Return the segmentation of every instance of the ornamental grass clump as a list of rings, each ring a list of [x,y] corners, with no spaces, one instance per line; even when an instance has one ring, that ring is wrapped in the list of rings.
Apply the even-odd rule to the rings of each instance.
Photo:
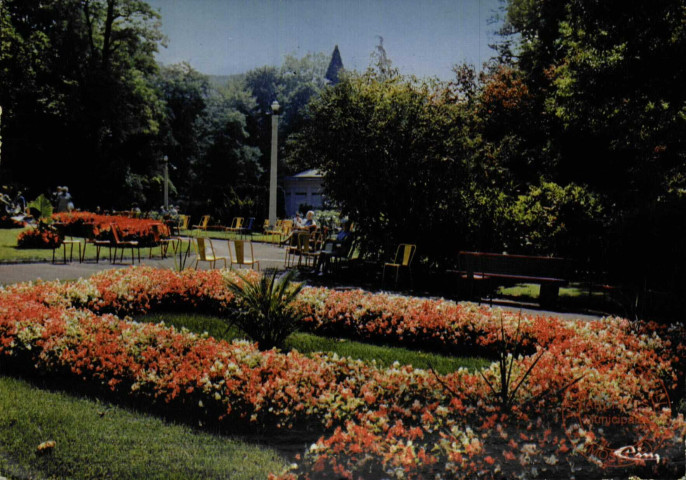
[[[256,342],[261,350],[268,350],[275,347],[280,348],[287,337],[292,333],[296,331],[302,315],[295,306],[294,301],[303,288],[302,284],[293,282],[294,272],[290,271],[277,281],[276,273],[269,276],[264,274],[258,278],[249,279],[240,275],[241,282],[227,281],[227,285],[236,298],[238,312],[230,323],[237,326]]]

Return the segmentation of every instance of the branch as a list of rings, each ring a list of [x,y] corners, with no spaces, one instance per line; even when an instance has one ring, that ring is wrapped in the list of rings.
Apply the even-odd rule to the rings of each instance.
[[[84,0],[83,5],[84,13],[86,22],[88,29],[88,36],[89,44],[91,51],[91,53],[95,51],[95,47],[93,37],[93,26],[90,11],[90,0]]]

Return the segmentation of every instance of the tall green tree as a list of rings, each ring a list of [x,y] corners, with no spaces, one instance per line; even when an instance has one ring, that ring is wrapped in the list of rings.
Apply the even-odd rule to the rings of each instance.
[[[442,101],[433,84],[397,77],[390,79],[382,78],[371,71],[363,75],[348,75],[338,84],[323,91],[320,97],[309,105],[310,118],[294,140],[301,146],[291,154],[303,157],[324,174],[324,183],[327,196],[338,204],[343,213],[355,221],[367,252],[376,255],[388,255],[399,242],[419,243],[425,250],[419,252],[435,260],[453,253],[458,232],[462,225],[460,192],[468,182],[468,155],[455,155],[458,147],[452,135],[460,124],[460,111],[458,107]]]
[[[160,129],[160,148],[163,154],[167,156],[172,167],[170,171],[170,180],[175,187],[177,203],[187,204],[191,191],[191,187],[197,180],[194,174],[194,167],[200,160],[204,147],[200,141],[203,136],[200,126],[200,120],[205,114],[211,93],[208,78],[195,70],[187,63],[161,67],[154,84],[165,106],[164,120]]]
[[[529,134],[527,142],[540,143],[538,164],[545,165],[546,175],[560,183],[573,182],[585,184],[605,197],[609,215],[604,235],[606,268],[622,281],[665,290],[686,288],[686,276],[679,266],[685,263],[686,200],[683,193],[686,186],[686,91],[683,86],[686,82],[686,10],[681,0],[658,0],[654,2],[636,2],[581,0],[545,1],[509,0],[506,30],[518,36],[515,52],[516,67],[534,106],[534,131],[546,133],[535,140]],[[527,132],[518,132],[518,138],[527,138]]]
[[[162,109],[150,80],[157,69],[154,54],[162,37],[158,26],[159,15],[145,2],[137,0],[68,0],[53,2],[5,0],[0,10],[2,20],[0,63],[0,101],[6,110],[3,176],[42,189],[60,183],[70,185],[79,206],[112,205],[129,194],[122,186],[135,184],[138,178],[149,179],[153,169],[150,160],[155,154],[154,141],[162,115]]]

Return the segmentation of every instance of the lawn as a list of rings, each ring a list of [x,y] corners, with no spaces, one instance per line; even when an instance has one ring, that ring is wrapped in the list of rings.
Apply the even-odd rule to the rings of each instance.
[[[487,367],[492,361],[476,357],[452,357],[402,348],[376,345],[343,339],[329,338],[306,333],[293,333],[287,340],[285,345],[286,349],[293,349],[303,353],[328,352],[369,362],[375,361],[379,366],[389,367],[396,361],[403,365],[411,365],[416,368],[427,368],[432,367],[440,374],[450,373],[463,367],[473,371]],[[193,332],[198,333],[206,332],[213,338],[231,340],[246,337],[241,331],[234,327],[227,330],[226,323],[219,317],[204,315],[181,313],[156,313],[138,317],[134,320],[157,323],[162,322],[180,328],[184,327]]]
[[[591,310],[595,311],[619,314],[625,316],[631,316],[627,308],[631,303],[631,297],[622,294],[621,289],[605,291],[593,290],[589,291],[588,287],[578,283],[571,283],[565,287],[560,287],[557,302],[557,306],[562,309],[577,311]],[[495,296],[522,302],[538,303],[540,291],[540,285],[523,283],[507,287],[499,287]]]
[[[24,380],[0,375],[0,474],[12,478],[65,478],[82,479],[105,478],[128,479],[213,479],[226,478],[247,480],[266,477],[271,472],[279,472],[287,462],[274,449],[254,444],[244,440],[198,431],[186,425],[175,424],[141,412],[136,412],[99,400],[39,387]],[[54,441],[56,446],[47,453],[40,454],[36,448],[45,441]]]
[[[0,263],[44,262],[51,262],[53,253],[52,249],[23,249],[17,248],[17,236],[25,229],[0,229]],[[90,244],[86,249],[85,261],[94,261],[96,257],[96,248]],[[108,249],[102,248],[100,254],[100,260],[107,262]],[[61,262],[63,257],[63,246],[56,251],[56,261]],[[149,256],[149,248],[141,248],[141,257]],[[160,257],[160,247],[155,247],[152,252],[154,257]],[[73,261],[78,261],[78,249],[75,245],[73,255]],[[127,250],[124,255],[124,261],[127,261],[127,255],[130,260],[130,251]],[[67,261],[69,258],[69,250],[67,250]],[[84,241],[82,239],[75,237],[75,240]]]

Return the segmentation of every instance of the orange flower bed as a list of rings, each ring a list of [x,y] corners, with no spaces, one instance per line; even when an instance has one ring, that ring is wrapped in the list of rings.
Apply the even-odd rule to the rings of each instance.
[[[51,249],[59,247],[61,245],[63,240],[56,231],[48,229],[40,229],[36,228],[20,232],[17,238],[17,244],[18,248],[35,249]]]
[[[94,235],[99,239],[112,239],[111,228],[112,223],[117,224],[124,235],[124,239],[129,240],[136,240],[144,244],[152,243],[154,239],[153,230],[153,225],[158,225],[161,237],[168,237],[170,234],[168,227],[160,220],[131,218],[123,216],[102,215],[86,212],[65,212],[53,214],[53,220],[64,224],[64,230],[67,235],[82,236],[86,236],[87,224],[92,225]]]
[[[514,393],[511,408],[504,408],[489,385],[497,387],[501,372],[495,363],[481,374],[460,370],[445,376],[399,364],[386,369],[335,355],[261,352],[250,342],[229,343],[159,325],[141,324],[117,318],[111,314],[187,308],[231,314],[237,306],[224,284],[227,278],[238,279],[229,271],[169,271],[145,267],[103,272],[86,280],[13,285],[0,290],[0,360],[67,378],[129,397],[228,425],[239,423],[277,435],[279,429],[295,429],[305,438],[315,434],[320,436],[281,478],[533,478],[605,478],[632,471],[651,472],[653,478],[683,469],[683,439],[686,422],[663,403],[662,388],[669,394],[678,380],[671,334],[683,335],[683,327],[664,328],[658,336],[649,325],[618,319],[578,322],[543,316],[531,317],[452,303],[376,294],[305,289],[300,302],[310,317],[305,325],[347,322],[365,336],[380,329],[399,341],[420,333],[450,343],[463,341],[497,353],[515,336],[518,323],[526,338],[529,355],[513,351],[512,378],[520,379],[529,371],[523,386]],[[627,436],[621,439],[660,455],[661,462],[643,459],[644,466],[620,464],[605,455],[616,440],[602,434],[611,430]],[[633,452],[619,449],[629,459]]]

